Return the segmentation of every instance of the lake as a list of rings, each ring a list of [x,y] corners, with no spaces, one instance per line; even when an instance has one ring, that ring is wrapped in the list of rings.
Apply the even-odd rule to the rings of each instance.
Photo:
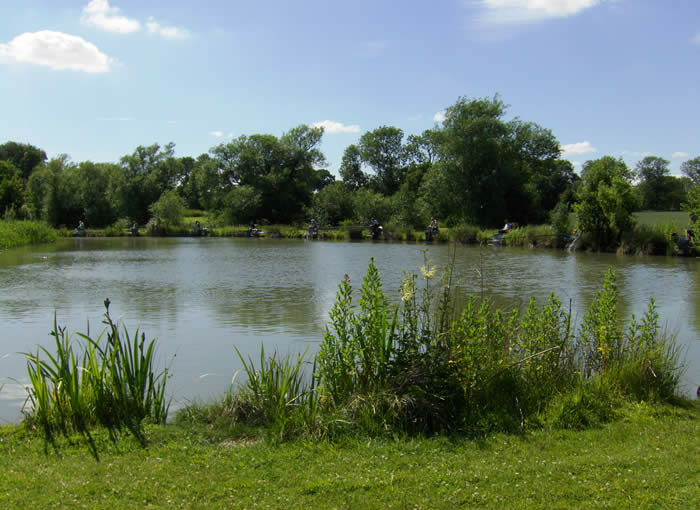
[[[109,296],[111,317],[121,319],[132,333],[138,328],[157,341],[159,368],[168,365],[172,369],[168,389],[173,398],[172,411],[196,399],[211,399],[226,392],[235,373],[242,368],[233,347],[258,360],[260,344],[267,352],[296,353],[318,349],[339,283],[347,273],[358,288],[372,256],[381,272],[386,293],[394,300],[404,270],[416,271],[427,255],[435,264],[444,265],[454,258],[455,282],[460,291],[486,294],[501,306],[524,306],[531,296],[543,301],[552,291],[573,308],[574,317],[581,319],[610,265],[617,270],[622,317],[641,316],[653,295],[667,331],[674,332],[686,353],[686,370],[683,380],[683,392],[693,396],[700,379],[700,275],[696,259],[665,257],[637,257],[491,247],[358,242],[337,242],[228,238],[139,238],[65,238],[53,244],[0,251],[0,386],[0,424],[21,420],[20,409],[26,397],[26,361],[20,352],[36,352],[38,345],[51,347],[53,317],[71,333],[85,332],[88,320],[92,334],[102,331],[103,300]]]

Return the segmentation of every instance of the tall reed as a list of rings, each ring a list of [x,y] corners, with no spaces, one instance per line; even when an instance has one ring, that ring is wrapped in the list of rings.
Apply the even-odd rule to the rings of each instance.
[[[92,338],[88,328],[86,333],[77,334],[86,341],[81,354],[76,354],[65,327],[59,327],[55,316],[52,334],[55,344],[53,352],[44,347],[39,347],[36,354],[25,353],[30,384],[28,400],[29,406],[25,406],[25,422],[28,427],[40,427],[49,439],[58,431],[65,434],[73,432],[88,434],[90,427],[98,424],[107,427],[114,439],[122,428],[126,428],[139,440],[144,441],[143,421],[147,419],[157,423],[165,423],[170,403],[165,393],[168,372],[167,368],[158,373],[154,371],[155,340],[146,343],[145,335],[137,330],[132,339],[126,327],[113,321],[109,313],[109,299],[105,300],[104,329],[97,338]]]

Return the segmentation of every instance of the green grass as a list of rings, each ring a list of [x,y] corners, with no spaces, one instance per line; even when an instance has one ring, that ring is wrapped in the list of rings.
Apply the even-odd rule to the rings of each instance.
[[[25,245],[52,242],[58,237],[56,231],[44,222],[34,221],[10,220],[11,221],[0,220],[0,249],[5,249]]]
[[[633,214],[634,217],[638,225],[645,225],[650,226],[671,223],[677,225],[679,229],[684,229],[690,222],[689,213],[685,211],[640,211]]]
[[[90,455],[79,437],[71,443],[64,441],[46,453],[42,442],[17,426],[0,427],[0,508],[86,508],[115,510],[137,508],[203,508],[226,509],[246,508],[313,509],[344,508],[370,509],[413,508],[431,509],[480,508],[489,509],[520,508],[535,509],[578,508],[690,509],[700,506],[698,450],[699,408],[684,409],[642,404],[627,407],[621,421],[581,432],[541,430],[521,436],[497,434],[480,441],[453,440],[444,437],[406,440],[347,440],[342,443],[318,442],[294,442],[272,445],[268,442],[229,438],[211,442],[201,430],[171,426],[148,426],[149,449],[143,449],[131,438],[114,445],[105,434],[94,435],[102,453],[99,463]]]

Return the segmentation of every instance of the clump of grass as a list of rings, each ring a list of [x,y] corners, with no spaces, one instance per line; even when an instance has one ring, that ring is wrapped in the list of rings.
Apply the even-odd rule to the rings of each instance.
[[[678,238],[673,236],[674,232],[678,236],[683,236],[683,230],[679,228],[677,224],[670,222],[663,223],[643,224],[636,225],[634,230],[623,235],[621,246],[622,253],[646,255],[670,255],[677,251]]]
[[[461,224],[449,229],[449,236],[450,240],[466,244],[473,244],[479,242],[479,236],[480,230],[477,226],[465,224]]]
[[[56,433],[70,434],[76,432],[88,435],[90,428],[98,424],[108,428],[115,440],[118,432],[125,428],[141,441],[145,441],[142,422],[147,419],[156,423],[165,423],[169,407],[165,392],[168,370],[164,369],[157,374],[154,370],[155,340],[146,343],[145,335],[137,330],[132,339],[126,327],[114,322],[109,314],[109,299],[105,303],[104,329],[97,338],[91,338],[89,331],[77,335],[86,341],[81,352],[75,351],[65,327],[59,327],[55,317],[52,334],[55,342],[54,351],[40,346],[36,354],[25,353],[30,383],[28,401],[29,407],[25,409],[25,425],[30,428],[40,428],[47,439],[52,439]]]
[[[507,246],[520,247],[539,247],[552,248],[557,247],[560,235],[556,233],[553,227],[549,225],[529,225],[511,230],[504,238],[504,242]]]
[[[30,244],[46,243],[55,241],[58,236],[57,231],[44,222],[38,221],[12,220],[0,220],[0,249],[5,249]]]

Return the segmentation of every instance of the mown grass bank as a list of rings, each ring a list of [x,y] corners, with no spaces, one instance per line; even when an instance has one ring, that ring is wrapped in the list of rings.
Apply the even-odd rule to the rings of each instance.
[[[0,220],[0,249],[5,249],[25,245],[52,242],[59,236],[55,229],[54,229],[44,222],[36,221],[6,220]]]
[[[72,444],[63,440],[46,455],[42,440],[18,426],[0,427],[0,508],[87,508],[100,509],[163,508],[285,508],[323,509],[332,508],[385,509],[396,508],[449,509],[460,508],[597,509],[601,508],[688,509],[700,506],[698,450],[699,410],[640,404],[626,407],[622,420],[586,431],[539,430],[521,436],[496,434],[478,442],[446,438],[398,440],[349,440],[342,443],[318,442],[292,442],[275,445],[262,441],[212,441],[200,430],[169,425],[147,427],[151,446],[144,450],[135,439],[127,438],[115,445],[104,433],[94,435],[102,455],[98,463],[78,437]]]

